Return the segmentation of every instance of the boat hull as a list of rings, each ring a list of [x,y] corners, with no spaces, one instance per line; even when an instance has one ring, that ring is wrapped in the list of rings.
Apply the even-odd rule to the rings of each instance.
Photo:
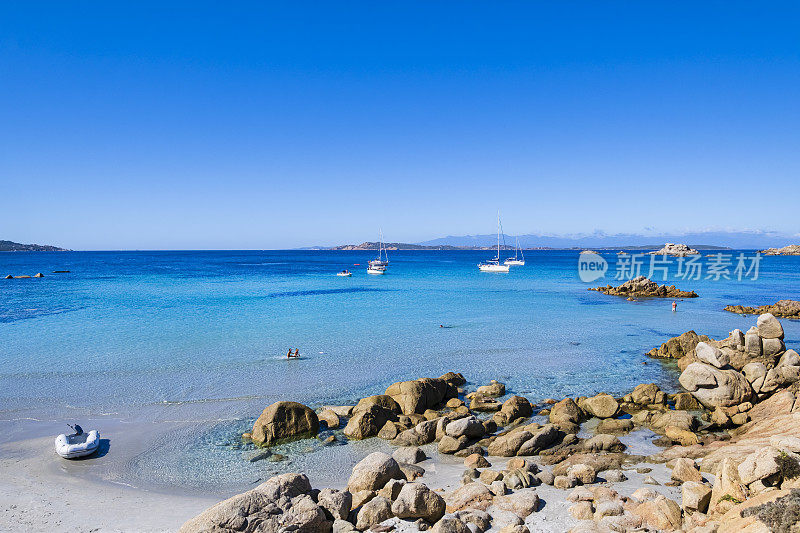
[[[378,269],[368,268],[367,271],[368,274],[377,275],[383,275],[387,272],[386,271],[385,269]]]
[[[517,266],[515,265],[523,266],[525,265],[525,261],[521,260],[508,260],[503,263],[506,265],[513,266],[511,265]]]
[[[496,272],[498,273],[509,272],[510,268],[508,265],[478,265],[481,272]]]

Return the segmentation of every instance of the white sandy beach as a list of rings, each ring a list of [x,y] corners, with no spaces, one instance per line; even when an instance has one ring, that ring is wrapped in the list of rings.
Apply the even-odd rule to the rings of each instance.
[[[108,438],[111,444],[107,452],[81,460],[64,460],[53,452],[52,437],[41,434],[56,431],[59,426],[51,422],[15,422],[15,436],[32,436],[3,443],[0,448],[0,531],[131,532],[152,532],[175,531],[187,520],[238,491],[191,493],[177,487],[173,490],[152,487],[140,482],[127,482],[124,478],[128,463],[146,450],[148,446],[165,428],[155,425],[149,428],[105,421],[103,438]],[[534,489],[544,503],[540,511],[531,515],[526,522],[531,531],[564,531],[577,522],[566,512],[570,504],[565,497],[570,493],[544,484]],[[426,472],[420,480],[435,490],[451,491],[460,486],[464,467],[462,459],[437,453],[435,444],[422,447],[430,457],[420,465]],[[317,474],[307,471],[315,488],[345,487],[355,457],[362,458],[367,452],[363,442],[328,449],[316,459],[325,462],[335,460],[340,466],[327,470],[338,474]],[[634,469],[641,465],[626,467],[627,482],[608,484],[623,495],[628,495],[641,486],[644,475],[653,475],[662,485],[653,488],[673,499],[678,499],[680,489],[663,485],[669,480],[670,472],[664,465],[643,464],[653,470],[647,474],[638,474]],[[634,451],[652,448],[639,433],[623,438]],[[502,470],[508,458],[488,457],[495,469]],[[379,439],[371,439],[374,445],[369,449],[393,449]],[[242,491],[247,489],[248,480],[243,480]]]
[[[112,442],[109,453],[96,455],[82,460],[64,460],[54,453],[52,436],[37,436],[2,443],[0,450],[0,531],[32,531],[99,532],[122,531],[151,532],[174,531],[187,519],[231,494],[207,495],[194,495],[173,491],[162,491],[118,481],[111,481],[125,464],[142,451],[152,437],[152,431],[128,431],[124,425],[105,425],[115,428],[101,436]],[[55,430],[52,423],[27,422],[24,433],[39,434]]]

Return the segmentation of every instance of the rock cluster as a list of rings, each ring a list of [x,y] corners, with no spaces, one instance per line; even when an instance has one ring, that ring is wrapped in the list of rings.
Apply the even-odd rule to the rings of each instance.
[[[616,287],[610,285],[587,289],[605,294],[626,297],[686,298],[694,298],[699,296],[693,291],[685,291],[678,289],[674,286],[659,285],[644,276],[640,276],[623,283]]]
[[[684,244],[666,243],[662,249],[655,251],[647,252],[651,255],[667,255],[679,257],[682,257],[690,255],[699,255],[700,252]]]
[[[736,330],[720,341],[689,332],[668,341],[650,355],[678,360],[682,372],[679,381],[686,391],[668,395],[655,383],[640,384],[622,398],[601,392],[595,396],[546,400],[542,409],[520,396],[506,396],[506,386],[495,380],[465,395],[463,375],[455,374],[395,383],[382,394],[362,399],[354,406],[326,406],[317,413],[299,404],[281,401],[265,409],[249,437],[266,445],[317,433],[320,419],[329,429],[346,425],[342,433],[349,438],[379,437],[398,447],[391,455],[375,451],[354,466],[346,490],[312,490],[305,475],[285,474],[215,506],[185,524],[182,531],[390,531],[526,532],[525,519],[541,505],[535,487],[545,484],[569,491],[570,514],[581,522],[571,531],[622,531],[631,530],[738,531],[764,523],[775,509],[794,504],[789,491],[800,489],[800,400],[796,396],[800,381],[800,355],[783,345],[784,329],[774,314],[762,314],[747,333]],[[620,496],[610,486],[597,483],[623,481],[628,478],[621,468],[631,460],[617,435],[638,427],[646,427],[660,435],[656,442],[668,448],[650,460],[665,462],[673,470],[669,485],[680,486],[680,504],[648,488],[640,488],[629,497]],[[435,442],[439,452],[465,458],[461,487],[440,495],[423,484],[426,455],[418,446]],[[582,423],[589,420],[595,436],[578,435]],[[529,419],[537,412],[548,419],[535,424]],[[496,456],[510,458],[498,469]],[[705,472],[714,473],[714,484],[709,483]],[[721,429],[729,433],[723,440],[716,436]],[[644,483],[658,484],[653,478],[645,478]]]
[[[769,248],[765,250],[760,250],[759,253],[766,255],[800,255],[800,245],[790,245],[780,248]]]
[[[763,314],[758,317],[757,324],[745,334],[736,329],[723,341],[698,342],[693,355],[683,356],[692,358],[688,364],[682,366],[683,371],[679,379],[680,384],[708,409],[725,408],[762,400],[776,391],[797,381],[800,376],[800,356],[793,350],[787,350],[783,341],[784,333],[780,323],[772,314]]]
[[[766,305],[758,307],[750,307],[738,305],[727,305],[724,310],[740,314],[762,314],[769,313],[776,317],[794,319],[800,319],[800,301],[792,300],[781,300],[772,305]]]
[[[254,424],[250,437],[254,443],[258,445],[269,446],[286,440],[317,435],[319,428],[319,422],[317,414],[308,407],[296,402],[280,401],[265,408]]]
[[[324,489],[313,491],[306,475],[286,474],[272,478],[254,489],[217,504],[184,524],[180,533],[267,532],[297,531],[305,533],[342,533],[360,531],[418,531],[480,533],[492,528],[506,532],[528,533],[523,520],[540,508],[539,498],[535,490],[519,490],[532,486],[519,481],[534,472],[523,460],[513,472],[517,483],[495,481],[490,486],[478,481],[471,481],[444,497],[422,483],[406,480],[398,462],[386,454],[375,451],[356,465],[345,490]]]

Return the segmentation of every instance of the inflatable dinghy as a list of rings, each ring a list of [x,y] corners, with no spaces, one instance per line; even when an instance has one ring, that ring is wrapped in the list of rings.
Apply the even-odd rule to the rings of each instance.
[[[98,430],[92,430],[87,433],[81,432],[69,435],[62,434],[55,438],[55,450],[57,454],[64,458],[76,458],[86,456],[92,454],[98,449],[100,442],[100,436]]]

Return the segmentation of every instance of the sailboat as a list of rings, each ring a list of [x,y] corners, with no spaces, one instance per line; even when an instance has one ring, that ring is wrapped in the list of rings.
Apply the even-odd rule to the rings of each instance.
[[[523,255],[522,250],[519,245],[519,241],[517,237],[516,241],[515,256],[507,258],[504,262],[505,265],[517,265],[524,266],[525,264],[524,253]]]
[[[386,273],[388,266],[388,256],[383,239],[382,231],[381,230],[379,240],[379,252],[378,257],[374,260],[370,260],[368,263],[367,273],[369,274],[382,275]]]
[[[500,245],[501,231],[500,214],[498,210],[498,223],[497,246],[497,256],[493,259],[482,262],[478,264],[479,270],[482,272],[509,272],[510,268],[509,265],[500,263]]]

